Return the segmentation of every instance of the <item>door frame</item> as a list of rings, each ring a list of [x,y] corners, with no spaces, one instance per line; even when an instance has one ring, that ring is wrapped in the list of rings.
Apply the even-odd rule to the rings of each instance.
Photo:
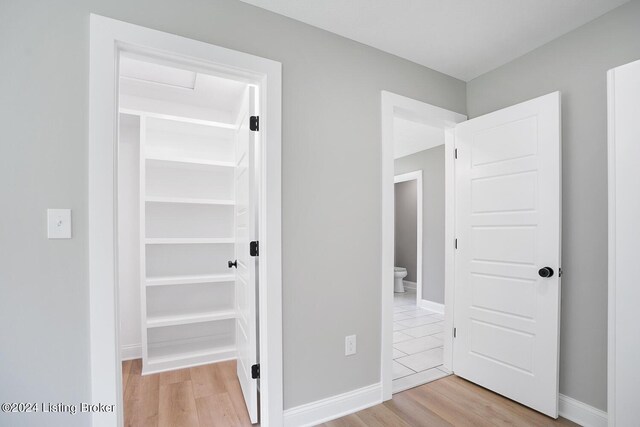
[[[619,423],[617,419],[618,411],[616,392],[621,385],[616,382],[625,374],[618,372],[617,363],[621,362],[628,366],[635,362],[631,350],[621,354],[617,351],[621,346],[617,339],[624,340],[625,333],[620,326],[628,323],[623,317],[634,316],[625,309],[622,314],[618,313],[618,305],[623,299],[619,294],[619,290],[629,285],[632,274],[628,269],[620,271],[618,260],[625,256],[624,252],[630,253],[636,250],[635,246],[629,243],[628,239],[621,243],[620,237],[637,234],[637,228],[630,226],[628,220],[618,223],[620,208],[619,203],[626,201],[625,197],[634,188],[633,180],[623,174],[623,181],[618,173],[618,152],[624,151],[628,154],[625,143],[629,138],[629,130],[619,124],[616,119],[625,112],[617,108],[621,105],[630,108],[617,97],[617,84],[625,83],[624,71],[640,66],[640,59],[611,69],[607,71],[608,175],[608,321],[607,404],[608,426],[615,426]],[[620,262],[624,268],[625,261]],[[622,165],[623,172],[627,169]]]
[[[416,235],[417,239],[416,256],[416,305],[419,306],[422,299],[422,293],[423,259],[422,255],[423,249],[423,181],[422,170],[418,170],[394,176],[394,184],[416,180],[416,196],[417,212]],[[394,187],[394,194],[395,192],[395,185]]]
[[[259,268],[260,284],[259,318],[261,378],[260,408],[262,426],[282,426],[283,414],[281,213],[281,63],[175,35],[91,14],[90,25],[89,171],[88,193],[89,203],[89,289],[91,386],[92,402],[117,405],[113,413],[92,413],[92,426],[121,426],[123,422],[123,394],[118,331],[117,235],[118,63],[121,52],[136,52],[183,64],[187,67],[254,83],[260,90],[261,133],[260,168],[261,177],[259,235],[261,250]]]
[[[455,172],[454,168],[455,142],[454,128],[456,124],[467,120],[467,116],[403,96],[386,91],[381,91],[381,261],[381,367],[382,401],[392,399],[393,290],[394,256],[394,143],[393,118],[399,114],[404,118],[436,126],[442,127],[445,134],[445,296],[445,314],[444,325],[445,331],[452,331],[453,324],[454,288],[454,218]],[[444,333],[444,366],[452,372],[452,349],[453,341],[452,333]]]

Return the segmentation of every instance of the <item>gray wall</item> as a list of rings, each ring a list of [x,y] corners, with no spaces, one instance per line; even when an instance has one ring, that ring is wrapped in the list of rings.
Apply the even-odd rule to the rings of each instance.
[[[413,180],[394,184],[395,221],[394,246],[394,265],[398,267],[403,267],[407,269],[407,275],[404,280],[416,282],[417,276],[417,180]]]
[[[91,12],[277,60],[283,63],[283,217],[284,395],[286,409],[380,381],[380,300],[381,204],[380,90],[388,90],[462,113],[466,106],[465,83],[377,50],[235,0],[59,0],[1,0],[0,5],[0,94],[0,124],[3,131],[0,158],[0,199],[5,207],[0,235],[0,335],[4,343],[0,355],[0,401],[54,401],[75,402],[89,399],[87,175],[89,12]],[[45,210],[48,206],[73,208],[74,239],[54,242],[46,239]],[[357,333],[359,350],[356,356],[344,357],[344,336]],[[86,418],[76,417],[50,418],[48,425],[86,425]],[[42,423],[26,416],[13,419],[13,425]]]
[[[444,304],[444,269],[445,265],[444,256],[445,222],[445,170],[444,145],[433,148],[400,158],[395,160],[395,175],[419,170],[423,171],[423,288],[422,299]]]
[[[563,151],[563,242],[562,249],[563,265],[560,376],[560,392],[601,409],[606,409],[607,382],[607,133],[606,70],[640,58],[640,2],[634,1],[496,70],[479,77],[468,84],[468,116],[473,117],[557,90],[562,91]]]

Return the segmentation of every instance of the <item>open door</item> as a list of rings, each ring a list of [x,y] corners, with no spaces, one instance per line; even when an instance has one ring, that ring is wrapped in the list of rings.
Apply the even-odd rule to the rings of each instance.
[[[258,380],[253,378],[252,367],[258,364],[257,355],[257,261],[258,257],[251,254],[250,247],[252,241],[257,241],[257,194],[255,156],[257,132],[251,130],[251,117],[255,115],[256,95],[254,86],[247,89],[240,112],[236,143],[236,158],[235,177],[236,199],[235,214],[236,270],[235,289],[237,319],[236,324],[237,374],[251,421],[256,424],[258,420]]]
[[[458,124],[456,128],[456,237],[453,371],[458,375],[554,418],[558,416],[558,384],[561,236],[561,156],[560,93],[557,92]]]

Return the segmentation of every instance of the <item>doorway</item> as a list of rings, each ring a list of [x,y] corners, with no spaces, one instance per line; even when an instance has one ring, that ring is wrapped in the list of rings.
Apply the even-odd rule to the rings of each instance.
[[[257,87],[247,82],[192,70],[180,64],[122,52],[119,60],[118,223],[118,266],[121,356],[123,360],[141,360],[141,375],[170,372],[190,373],[190,377],[207,375],[194,367],[232,360],[236,361],[236,377],[248,417],[255,424],[258,420],[258,377],[252,377],[252,369],[258,366],[258,254],[249,252],[250,242],[257,241],[260,179],[256,153],[259,142],[258,128],[250,123],[259,117]],[[129,401],[138,400],[125,388],[125,425],[132,422]]]
[[[395,233],[394,246],[394,292],[398,298],[402,296],[407,300],[413,300],[417,306],[422,298],[423,229],[423,191],[422,170],[394,176],[394,198],[395,220],[394,229]]]
[[[282,421],[281,255],[280,228],[280,142],[281,80],[280,63],[94,15],[91,15],[90,118],[89,176],[92,393],[95,400],[115,403],[116,413],[93,413],[93,425],[123,425],[123,388],[121,359],[142,356],[142,374],[166,371],[238,358],[236,373],[251,421],[256,423],[259,405],[261,425],[280,425]],[[139,305],[139,346],[135,334],[120,329],[136,324],[131,308]],[[136,267],[136,258],[140,289],[138,302],[127,285],[135,282]],[[130,250],[136,237],[139,249],[136,256]],[[133,165],[138,165],[138,171],[118,173]],[[137,212],[138,216],[133,220],[122,212]],[[126,181],[137,178],[138,186]],[[129,296],[128,305],[119,303]]]
[[[445,170],[445,295],[443,367],[464,378],[555,418],[558,414],[558,375],[560,286],[561,198],[560,93],[556,92],[469,120],[451,118],[453,113],[396,95],[382,92],[382,191],[383,197],[382,252],[383,302],[382,367],[383,399],[389,399],[392,393],[391,342],[393,255],[387,245],[393,238],[393,211],[388,201],[392,194],[393,149],[395,116],[405,116],[434,125],[433,117],[450,115],[440,123],[444,130]]]
[[[391,325],[393,329],[389,346],[391,351],[386,361],[391,361],[391,373],[387,381],[383,380],[384,392],[394,393],[426,383],[450,374],[444,361],[445,339],[445,315],[444,304],[446,251],[454,248],[446,243],[447,226],[445,213],[448,193],[452,191],[452,178],[447,168],[446,152],[452,151],[452,144],[447,147],[447,129],[466,117],[446,110],[393,94],[383,93],[383,151],[391,148],[391,173],[395,175],[391,204],[395,229],[391,241],[394,276],[398,276],[397,268],[406,268],[407,277],[415,277],[415,290],[410,282],[404,293],[392,292],[393,312],[383,326]],[[399,184],[413,186],[414,199],[412,205],[402,202]],[[412,221],[414,237],[410,242],[403,234]],[[413,252],[409,259],[416,259],[415,266],[402,255],[409,249]],[[383,306],[388,295],[384,287]],[[385,387],[390,379],[391,388]]]

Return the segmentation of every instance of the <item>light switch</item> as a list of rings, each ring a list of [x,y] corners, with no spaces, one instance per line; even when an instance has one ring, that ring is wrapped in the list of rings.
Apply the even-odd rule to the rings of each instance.
[[[71,239],[71,209],[48,209],[47,212],[48,234],[48,239]]]

